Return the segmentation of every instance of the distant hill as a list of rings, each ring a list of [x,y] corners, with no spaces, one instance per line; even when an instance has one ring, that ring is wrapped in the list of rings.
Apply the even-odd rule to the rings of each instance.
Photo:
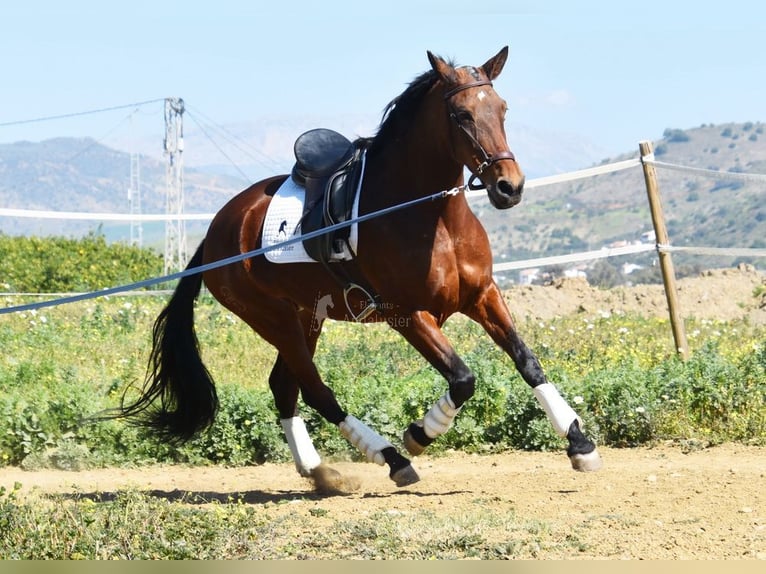
[[[130,154],[106,147],[89,138],[55,138],[38,143],[20,142],[12,144],[0,144],[0,207],[43,210],[129,213],[128,189],[130,184]],[[184,172],[184,193],[189,212],[215,212],[238,190],[243,188],[241,180],[223,175],[210,174],[187,168]],[[80,236],[99,225],[93,222],[44,220],[1,217],[0,231],[7,234],[26,234]],[[140,175],[143,213],[162,213],[165,209],[165,163],[148,156],[140,156]],[[121,224],[109,223],[100,229],[111,240],[126,240],[130,238],[129,223]],[[163,223],[144,224],[148,244],[159,244],[164,232]]]
[[[490,234],[497,260],[514,260],[595,249],[621,241],[636,241],[652,227],[641,168],[566,183],[526,190],[522,203],[510,211],[496,211],[483,199],[471,203]],[[91,139],[58,138],[37,143],[21,142],[0,145],[0,207],[76,211],[128,212],[129,154],[106,147]],[[766,247],[766,196],[763,184],[711,178],[676,171],[658,170],[659,183],[672,245],[735,247]],[[733,123],[686,129],[669,129],[655,142],[656,158],[672,163],[715,170],[766,173],[766,137],[764,123]],[[589,167],[599,155],[575,138],[553,149],[550,138],[519,128],[509,136],[519,154],[524,154],[528,176],[534,177]],[[216,212],[228,199],[247,185],[241,174],[226,174],[227,168],[209,166],[191,169],[188,160],[184,178],[187,212]],[[97,227],[92,222],[68,222],[0,217],[0,233],[79,236]],[[165,165],[160,159],[141,155],[142,210],[146,213],[163,213],[165,197]],[[293,136],[309,126],[271,126],[270,150],[287,148],[273,160],[273,165],[289,166]],[[129,236],[129,224],[106,224],[100,228],[109,240],[126,240]],[[144,224],[145,243],[161,248],[163,224]],[[204,234],[207,223],[189,224],[190,242]],[[638,156],[638,149],[602,161],[602,164]],[[194,145],[198,166],[206,156],[199,140]],[[734,260],[705,260],[710,267],[731,264]],[[639,264],[651,265],[654,254],[634,258]],[[239,138],[253,133],[244,125],[239,127]],[[553,157],[559,158],[560,164],[543,163]],[[354,130],[347,136],[365,135]],[[250,142],[259,146],[257,137]]]
[[[491,235],[496,259],[514,260],[597,249],[614,243],[639,241],[642,233],[653,230],[642,169],[637,168],[566,183],[528,190],[521,204],[508,212],[497,212],[485,201],[473,206]],[[766,248],[766,187],[763,183],[717,178],[658,168],[657,174],[665,217],[672,246]],[[766,128],[764,124],[747,122],[740,124],[705,125],[692,129],[667,129],[662,138],[654,142],[656,159],[664,162],[725,172],[745,172],[766,174]],[[718,267],[744,260],[735,258],[716,259],[676,254],[673,259],[685,264]],[[638,157],[637,147],[635,151],[602,161],[608,163]],[[652,253],[631,258],[645,265],[651,265],[656,256]],[[763,268],[765,261],[743,259]]]

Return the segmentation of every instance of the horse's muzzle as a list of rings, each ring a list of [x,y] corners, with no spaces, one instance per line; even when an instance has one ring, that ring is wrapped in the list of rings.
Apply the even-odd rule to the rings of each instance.
[[[523,175],[516,185],[509,180],[504,178],[500,179],[494,184],[487,187],[488,196],[491,203],[496,209],[507,209],[516,205],[521,201],[525,180]]]

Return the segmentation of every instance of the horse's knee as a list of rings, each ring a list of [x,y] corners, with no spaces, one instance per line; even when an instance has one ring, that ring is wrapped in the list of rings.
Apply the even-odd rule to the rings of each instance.
[[[475,391],[475,383],[476,379],[474,374],[471,371],[467,370],[453,379],[449,381],[449,391],[450,397],[456,408],[460,407],[468,400],[472,397]]]

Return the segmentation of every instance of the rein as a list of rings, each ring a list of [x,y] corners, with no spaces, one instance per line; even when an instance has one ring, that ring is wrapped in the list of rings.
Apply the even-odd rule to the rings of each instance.
[[[449,101],[452,96],[464,90],[485,85],[492,86],[491,80],[478,80],[466,84],[460,85],[449,90],[444,94],[444,99],[447,103],[450,117],[454,120],[456,124],[482,156],[482,160],[476,168],[476,173],[472,173],[467,185],[469,189],[474,190],[482,189],[486,187],[483,183],[477,184],[474,182],[478,179],[481,183],[480,177],[486,169],[494,163],[504,160],[516,161],[515,155],[509,150],[499,152],[495,154],[489,154],[476,138],[465,126],[459,119],[452,103]]]

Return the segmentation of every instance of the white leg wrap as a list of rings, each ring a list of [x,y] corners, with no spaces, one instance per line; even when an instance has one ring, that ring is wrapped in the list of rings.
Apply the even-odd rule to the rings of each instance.
[[[298,471],[303,476],[309,476],[311,471],[322,463],[319,455],[315,449],[309,436],[304,422],[302,418],[296,416],[288,419],[280,419],[281,424]]]
[[[460,412],[460,408],[456,408],[447,391],[437,402],[436,402],[426,414],[423,420],[424,433],[430,438],[434,439],[443,434],[450,428],[456,415]]]
[[[532,388],[532,390],[539,403],[545,411],[555,430],[562,437],[566,437],[570,426],[574,420],[581,421],[576,413],[561,396],[555,386],[550,383],[545,383]]]
[[[367,457],[368,461],[381,465],[385,464],[385,459],[381,451],[385,448],[393,446],[392,444],[366,425],[349,414],[339,425],[340,430],[343,435],[349,442],[360,450]]]

